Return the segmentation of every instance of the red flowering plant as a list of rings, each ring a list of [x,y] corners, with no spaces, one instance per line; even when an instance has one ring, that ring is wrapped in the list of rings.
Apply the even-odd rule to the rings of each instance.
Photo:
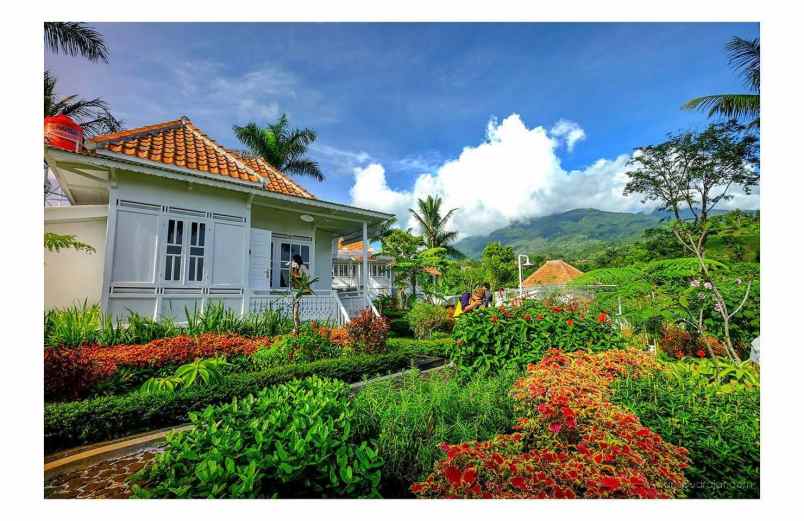
[[[584,314],[582,306],[575,304],[559,305],[529,300],[519,306],[492,308],[479,308],[458,317],[452,333],[457,345],[451,352],[452,360],[465,373],[486,370],[496,371],[508,366],[524,367],[529,363],[537,363],[548,348],[560,346],[563,351],[585,350],[595,352],[624,347],[625,340],[617,326],[604,313],[596,316]]]
[[[356,352],[365,353],[380,353],[386,351],[386,343],[390,327],[390,322],[385,316],[377,316],[368,308],[364,308],[346,327],[347,333],[352,347]]]
[[[713,354],[715,357],[726,356],[726,351],[722,343],[715,337],[707,334],[701,335],[694,331],[690,331],[679,326],[671,324],[668,324],[662,327],[662,335],[658,343],[662,351],[671,358],[678,359],[689,358],[711,358]]]
[[[152,369],[171,368],[198,359],[222,357],[227,358],[239,355],[250,355],[260,347],[270,345],[271,339],[266,337],[248,338],[235,335],[224,335],[212,333],[207,333],[196,336],[183,335],[170,338],[158,339],[145,344],[112,346],[108,347],[94,345],[75,348],[53,348],[44,350],[45,400],[77,399],[86,395],[96,384],[112,378],[123,369],[144,368]],[[149,373],[144,376],[154,376]]]
[[[615,378],[629,374],[638,375],[658,370],[653,356],[634,350],[617,350],[594,354],[582,352],[567,354],[552,348],[539,364],[529,366],[527,375],[516,382],[512,390],[520,417],[514,426],[515,433],[500,435],[491,440],[442,446],[445,456],[424,481],[411,485],[411,491],[422,498],[669,498],[681,496],[685,482],[683,470],[690,463],[686,450],[666,442],[657,434],[642,425],[634,414],[609,402],[609,385]]]

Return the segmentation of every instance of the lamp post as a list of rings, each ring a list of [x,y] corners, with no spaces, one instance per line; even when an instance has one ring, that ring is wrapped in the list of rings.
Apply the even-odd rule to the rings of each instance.
[[[525,261],[524,266],[528,267],[534,265],[530,261],[528,256],[523,254],[519,254],[517,258],[518,264],[519,290],[519,294],[521,298],[523,295],[523,288],[522,269],[523,265],[522,260],[524,257]]]

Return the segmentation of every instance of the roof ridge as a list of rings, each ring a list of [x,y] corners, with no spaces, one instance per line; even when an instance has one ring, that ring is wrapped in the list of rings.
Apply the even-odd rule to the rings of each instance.
[[[178,119],[165,121],[160,123],[138,127],[100,135],[89,138],[89,141],[93,143],[103,143],[137,137],[141,135],[157,131],[161,131],[173,128],[177,128],[184,125],[184,116]]]
[[[217,149],[226,157],[231,158],[232,162],[256,176],[263,183],[265,182],[265,178],[258,172],[254,170],[244,163],[237,157],[225,148],[208,136],[196,126],[192,122],[188,117],[182,116],[181,120],[185,126],[202,139],[212,146]]]
[[[272,165],[260,156],[254,155],[245,155],[245,152],[236,150],[231,150],[227,149],[227,152],[237,156],[246,157],[255,161],[274,174],[279,176],[295,188],[311,198],[315,199],[314,195],[305,189],[289,176]]]

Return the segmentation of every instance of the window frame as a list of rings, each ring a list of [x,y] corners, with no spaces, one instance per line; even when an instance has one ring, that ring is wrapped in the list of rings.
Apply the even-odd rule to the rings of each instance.
[[[212,228],[210,219],[193,216],[182,216],[166,212],[164,216],[164,224],[160,232],[160,241],[163,245],[160,249],[159,284],[164,287],[206,287],[210,273],[210,257],[212,242]],[[166,272],[169,263],[175,275],[176,259],[179,259],[179,278],[166,279]],[[190,277],[197,275],[199,258],[201,262],[201,278],[196,280]],[[181,227],[181,241],[176,241],[176,234]],[[196,236],[192,237],[193,225],[196,225]],[[170,248],[179,248],[178,253],[171,252]],[[175,223],[173,227],[173,234],[171,238],[171,222]],[[198,247],[202,249],[201,254],[197,254]]]

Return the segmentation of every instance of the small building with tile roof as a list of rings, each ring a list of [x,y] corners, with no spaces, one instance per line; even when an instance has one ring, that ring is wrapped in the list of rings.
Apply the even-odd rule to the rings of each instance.
[[[368,237],[392,215],[318,199],[312,193],[259,157],[224,148],[195,125],[188,117],[88,138],[73,152],[45,144],[43,155],[71,205],[45,209],[45,230],[87,238],[97,251],[93,254],[63,251],[57,254],[45,253],[45,308],[62,307],[78,302],[99,303],[104,311],[124,319],[130,311],[154,318],[171,317],[182,321],[186,310],[202,309],[216,302],[240,313],[288,306],[292,259],[300,257],[314,281],[314,294],[304,298],[303,318],[344,322],[359,309],[372,306],[365,291],[347,303],[340,299],[332,284],[333,263],[339,242],[364,251],[363,266],[369,266]]]
[[[524,288],[540,285],[557,285],[566,284],[584,273],[561,259],[547,261],[523,281]]]

